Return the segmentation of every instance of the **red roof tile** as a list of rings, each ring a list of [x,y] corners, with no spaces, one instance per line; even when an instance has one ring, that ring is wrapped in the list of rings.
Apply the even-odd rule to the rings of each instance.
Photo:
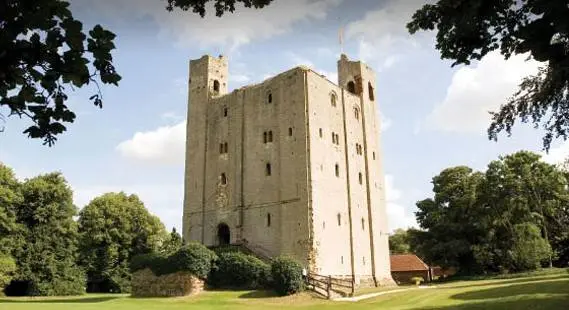
[[[411,271],[424,270],[428,270],[428,266],[419,258],[415,255],[411,254],[407,254],[403,255],[390,255],[391,267],[391,272],[398,271]]]

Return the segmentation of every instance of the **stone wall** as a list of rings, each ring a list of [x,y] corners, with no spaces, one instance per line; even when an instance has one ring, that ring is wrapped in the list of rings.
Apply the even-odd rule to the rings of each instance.
[[[143,269],[132,274],[132,297],[171,297],[195,295],[201,292],[204,286],[204,282],[192,275],[186,272],[178,272],[161,276],[157,276],[149,269]]]

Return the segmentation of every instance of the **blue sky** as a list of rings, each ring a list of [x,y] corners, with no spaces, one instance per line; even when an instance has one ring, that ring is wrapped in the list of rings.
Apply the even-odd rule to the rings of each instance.
[[[434,33],[407,34],[405,27],[413,11],[426,1],[372,0],[280,0],[263,10],[242,10],[219,19],[211,15],[203,19],[189,12],[168,13],[164,9],[165,2],[157,0],[97,0],[72,0],[72,12],[89,28],[98,23],[117,34],[114,62],[123,79],[118,87],[103,87],[104,109],[98,109],[87,100],[95,89],[83,89],[72,93],[70,104],[79,117],[52,149],[41,145],[41,141],[28,139],[21,133],[29,124],[26,119],[8,118],[4,133],[0,133],[0,160],[14,169],[20,179],[47,172],[62,171],[74,191],[75,203],[81,208],[95,197],[105,192],[122,190],[139,195],[148,209],[160,217],[169,230],[173,225],[181,229],[183,190],[185,119],[187,108],[187,89],[188,61],[206,54],[229,56],[230,89],[256,82],[300,64],[307,65],[336,81],[336,62],[339,56],[338,29],[344,25],[344,52],[352,59],[361,59],[376,70],[378,104],[383,117],[382,142],[386,175],[389,222],[391,229],[416,225],[414,218],[415,202],[431,195],[431,178],[445,168],[459,164],[481,169],[498,156],[524,149],[540,152],[542,132],[527,125],[517,126],[511,139],[502,135],[497,143],[488,140],[485,131],[489,123],[488,111],[495,110],[514,90],[522,77],[536,70],[537,64],[519,56],[506,61],[498,54],[491,54],[469,67],[450,67],[450,61],[442,61],[434,47]],[[569,154],[569,145],[558,141],[544,161],[559,162]]]

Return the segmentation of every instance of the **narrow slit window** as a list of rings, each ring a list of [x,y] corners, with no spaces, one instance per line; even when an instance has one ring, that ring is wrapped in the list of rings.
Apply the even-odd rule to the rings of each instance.
[[[339,165],[337,164],[335,164],[335,173],[336,177],[339,177]]]
[[[221,183],[222,185],[226,185],[227,183],[227,178],[225,173],[222,173],[220,179],[221,179]]]
[[[373,160],[377,159],[376,158],[375,152],[372,153]]]
[[[228,115],[228,108],[226,107],[223,108],[223,113],[224,117],[227,117]]]
[[[365,220],[363,217],[361,220],[362,230],[365,230]]]
[[[370,101],[374,101],[374,89],[371,83],[372,82],[368,82],[368,87],[369,99]]]
[[[220,84],[218,80],[214,80],[213,87],[214,94],[215,92],[216,94],[219,93],[220,89]]]
[[[322,128],[319,128],[319,135],[321,139],[323,136],[323,132]]]
[[[273,135],[272,131],[269,131],[268,134],[268,142],[273,142]]]
[[[266,176],[271,176],[272,171],[271,168],[271,164],[269,163],[267,163],[265,169],[266,167],[265,173],[266,171]]]
[[[335,143],[335,135],[332,131],[331,136],[332,134],[332,141],[334,145]]]
[[[227,155],[228,151],[228,144],[226,141],[224,144],[224,153],[226,153]]]
[[[273,100],[272,93],[269,93],[268,96],[268,103],[272,103]]]
[[[289,127],[288,130],[288,135],[291,136],[293,135],[293,131],[292,127]]]
[[[354,115],[357,120],[359,120],[360,113],[358,108],[355,108],[354,111]]]
[[[332,107],[336,107],[337,99],[335,94],[331,94],[331,103]]]
[[[269,212],[267,215],[267,226],[270,227],[271,225],[271,215]]]
[[[267,132],[264,132],[263,135],[263,143],[265,143],[266,144],[268,139],[267,138],[268,134],[267,136]]]
[[[361,171],[358,175],[359,182],[360,186],[363,182],[363,177]]]
[[[343,256],[341,256],[341,264],[345,263],[344,262]]]
[[[220,143],[220,154],[223,154],[224,152],[224,147],[223,143]]]
[[[337,220],[338,226],[341,226],[341,215],[339,212],[337,215]]]

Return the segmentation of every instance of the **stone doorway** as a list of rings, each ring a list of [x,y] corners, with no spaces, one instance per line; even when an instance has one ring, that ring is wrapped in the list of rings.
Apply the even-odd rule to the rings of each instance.
[[[230,229],[228,225],[224,223],[220,223],[218,226],[217,236],[219,245],[226,245],[230,244]]]

